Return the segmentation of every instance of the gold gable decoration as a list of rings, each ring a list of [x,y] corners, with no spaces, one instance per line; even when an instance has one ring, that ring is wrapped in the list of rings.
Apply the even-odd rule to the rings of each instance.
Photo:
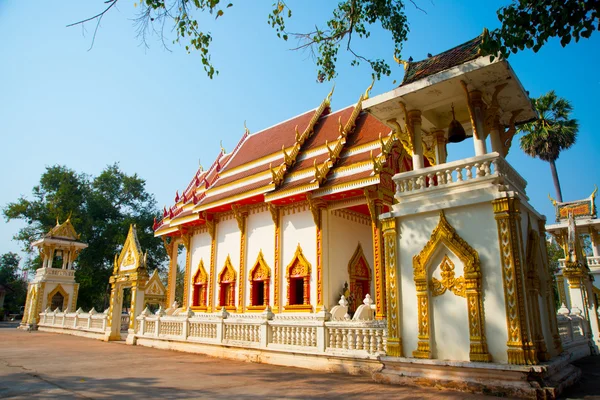
[[[133,270],[137,270],[141,268],[146,269],[146,254],[143,253],[137,235],[136,225],[132,224],[129,229],[127,237],[123,247],[118,257],[116,255],[113,274],[117,274],[120,269],[126,267],[127,271]]]
[[[77,234],[70,220],[70,216],[61,224],[60,224],[57,217],[57,222],[56,226],[49,231],[45,236],[47,238],[57,238],[71,240],[75,241],[80,239],[80,234]]]
[[[464,266],[464,277],[454,279],[454,271],[448,264],[444,264],[447,271],[444,280],[444,274],[441,284],[453,286],[448,288],[461,297],[466,297],[470,339],[470,349],[469,356],[471,361],[486,362],[492,361],[488,352],[484,326],[484,314],[482,290],[482,277],[478,253],[465,241],[461,238],[447,220],[444,213],[440,211],[438,224],[434,229],[429,240],[419,254],[413,257],[414,278],[417,294],[418,320],[418,339],[417,350],[412,353],[415,358],[431,358],[431,351],[430,344],[432,340],[430,331],[431,317],[429,300],[430,294],[435,297],[437,285],[435,281],[428,285],[428,275],[427,270],[438,248],[444,246],[457,256]],[[452,282],[447,278],[453,278]]]

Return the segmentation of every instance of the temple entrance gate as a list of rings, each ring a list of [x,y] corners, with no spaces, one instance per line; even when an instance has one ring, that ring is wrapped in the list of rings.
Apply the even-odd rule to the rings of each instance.
[[[149,279],[146,267],[146,255],[142,251],[137,236],[135,225],[131,225],[124,245],[119,255],[115,255],[114,270],[110,280],[111,292],[106,334],[106,340],[123,340],[126,336],[128,344],[133,344],[136,318],[144,309],[145,301],[145,292]]]

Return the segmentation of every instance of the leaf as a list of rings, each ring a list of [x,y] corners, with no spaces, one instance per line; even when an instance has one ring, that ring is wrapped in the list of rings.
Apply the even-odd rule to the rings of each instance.
[[[220,9],[217,13],[216,17],[214,18],[216,19],[223,15],[225,13],[221,10]]]

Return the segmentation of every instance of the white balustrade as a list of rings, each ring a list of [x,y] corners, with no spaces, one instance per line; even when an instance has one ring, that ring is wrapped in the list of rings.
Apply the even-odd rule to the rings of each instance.
[[[40,313],[40,321],[38,325],[41,327],[56,328],[67,330],[75,330],[96,333],[104,333],[107,325],[107,313],[98,313],[93,309],[86,313],[82,312],[82,310],[72,313],[60,312],[58,310],[50,311],[49,309],[44,312]]]
[[[514,190],[525,195],[526,182],[510,165],[506,160],[497,153],[490,153],[482,156],[478,156],[398,174],[393,178],[396,184],[396,197],[398,198],[431,191],[448,187],[455,187],[488,180],[496,181],[501,184],[508,185]]]
[[[274,350],[284,350],[293,349],[294,352],[319,353],[342,356],[376,357],[385,353],[386,343],[386,328],[385,321],[328,321],[331,315],[325,312],[320,315],[278,314],[274,315],[270,311],[260,314],[234,315],[224,312],[211,314],[187,312],[176,316],[155,315],[144,311],[137,319],[136,337],[210,344],[224,344],[235,347],[270,348]]]

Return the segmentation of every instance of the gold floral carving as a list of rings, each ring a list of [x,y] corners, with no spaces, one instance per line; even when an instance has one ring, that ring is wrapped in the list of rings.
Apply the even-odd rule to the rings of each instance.
[[[378,217],[381,211],[382,202],[381,198],[382,194],[378,187],[373,188],[365,188],[363,191],[371,217],[372,236],[373,240],[374,256],[375,293],[376,319],[383,319],[386,315],[385,286],[385,278],[382,243],[382,232],[380,223]]]
[[[247,209],[236,205],[232,205],[232,210],[240,231],[240,258],[239,271],[241,277],[245,276],[245,266],[246,244],[246,225],[248,213]],[[244,279],[240,279],[238,291],[238,301],[237,312],[244,312],[246,307],[245,302]]]
[[[566,296],[566,292],[564,282],[564,277],[562,276],[558,276],[557,278],[557,282],[559,297],[559,301],[563,304],[567,304]]]
[[[49,307],[52,303],[52,298],[58,293],[60,293],[63,297],[63,306],[61,307],[61,311],[66,311],[68,307],[69,303],[69,296],[62,286],[59,283],[47,296],[47,301],[46,303]]]
[[[522,254],[520,242],[521,235],[520,228],[521,217],[519,208],[520,204],[519,199],[508,197],[492,201],[498,228],[498,234],[500,250],[500,259],[502,267],[508,332],[507,351],[509,364],[527,365],[538,364],[535,349],[529,335],[526,317],[525,304],[523,289]]]
[[[455,278],[455,266],[447,255],[445,255],[440,266],[441,272],[441,281],[434,277],[433,276],[430,285],[430,287],[433,297],[443,295],[448,290],[461,297],[466,297],[465,286],[465,281],[464,277]]]
[[[207,312],[211,312],[215,309],[214,306],[216,286],[215,281],[216,259],[216,238],[214,226],[213,222],[213,228],[209,228],[209,234],[211,231],[211,242],[210,265],[210,273],[209,277],[210,281],[208,291],[209,302]]]
[[[36,310],[34,314],[33,319],[36,323],[39,322],[39,314],[42,312],[43,294],[45,291],[46,282],[41,282],[39,286],[39,288],[35,297],[35,301],[38,305],[33,309]],[[66,300],[69,297],[65,297]]]
[[[71,310],[75,311],[76,309],[79,286],[79,285],[77,282],[73,287],[73,293],[71,303]]]
[[[526,274],[527,290],[526,292],[528,308],[528,312],[532,334],[537,356],[540,361],[548,361],[550,358],[543,335],[539,303],[538,298],[545,299],[541,291],[541,283],[538,264],[538,257],[540,253],[540,241],[539,234],[531,228],[531,221],[528,216],[528,234],[526,254]]]
[[[431,335],[430,328],[431,320],[427,276],[427,270],[438,248],[443,245],[448,249],[464,264],[464,292],[467,302],[467,309],[469,324],[470,346],[469,356],[471,361],[485,362],[490,361],[491,357],[488,352],[484,326],[484,315],[482,289],[482,277],[478,253],[465,241],[460,237],[446,219],[444,213],[440,211],[439,221],[432,233],[430,239],[419,254],[413,257],[414,280],[417,292],[418,316],[418,339],[417,350],[412,353],[415,358],[431,358]],[[460,294],[462,289],[456,288]]]
[[[387,343],[387,355],[395,357],[401,357],[403,352],[400,331],[399,309],[400,309],[399,279],[396,264],[397,257],[396,252],[397,235],[395,218],[387,218],[382,220],[382,225],[385,253],[386,292],[387,308],[388,311],[387,316],[388,336]]]

